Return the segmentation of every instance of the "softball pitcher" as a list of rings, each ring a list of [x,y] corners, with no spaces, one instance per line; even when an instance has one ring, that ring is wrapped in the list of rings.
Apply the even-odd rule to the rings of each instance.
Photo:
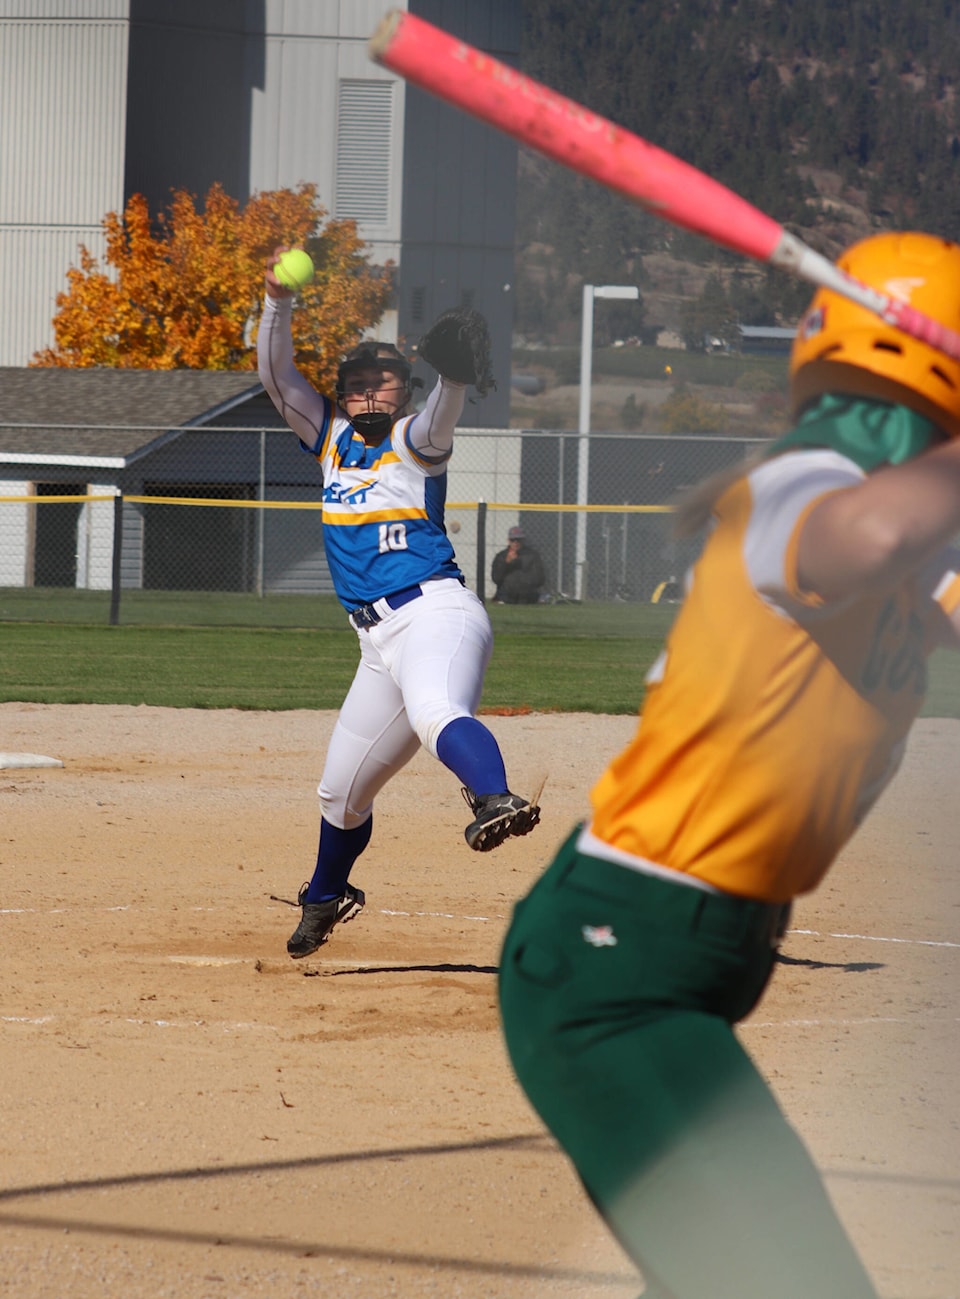
[[[286,947],[292,958],[306,957],[324,943],[335,925],[355,916],[365,903],[364,893],[347,879],[371,837],[374,796],[424,746],[458,777],[474,818],[464,832],[469,847],[488,852],[510,836],[527,834],[539,821],[539,807],[508,790],[503,758],[494,736],[475,716],[492,647],[492,628],[482,602],[465,584],[443,524],[447,469],[468,378],[483,392],[491,382],[486,324],[476,313],[446,313],[423,339],[420,353],[442,372],[421,413],[411,414],[411,366],[394,346],[380,342],[361,343],[343,359],[338,372],[336,403],[316,391],[295,367],[290,326],[292,297],[272,273],[280,248],[268,263],[264,310],[257,339],[259,375],[279,412],[321,469],[324,544],[334,588],[358,635],[361,661],[337,719],[319,786],[321,825],[316,869],[297,897],[302,917]]]
[[[791,357],[791,390],[797,424],[757,462],[707,484],[680,509],[688,533],[713,523],[663,654],[652,671],[639,731],[594,786],[591,820],[574,831],[513,917],[501,958],[500,995],[507,1044],[519,1081],[577,1169],[588,1194],[647,1280],[646,1295],[676,1299],[876,1299],[875,1289],[838,1220],[810,1158],[732,1030],[764,993],[794,897],[814,889],[893,775],[925,695],[928,653],[938,644],[960,649],[960,555],[948,545],[960,532],[960,365],[829,292],[819,291],[801,323]],[[884,234],[855,245],[839,262],[852,274],[960,330],[960,246],[922,234]]]

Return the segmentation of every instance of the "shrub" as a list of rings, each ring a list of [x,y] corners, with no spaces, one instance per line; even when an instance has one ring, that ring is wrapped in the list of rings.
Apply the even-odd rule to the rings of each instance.
[[[625,430],[638,429],[643,425],[647,410],[646,403],[637,404],[636,394],[631,392],[627,397],[620,410],[620,416]]]
[[[759,394],[776,392],[782,389],[782,381],[768,371],[756,370],[754,371],[747,371],[739,375],[735,382],[735,387],[740,391]]]
[[[708,402],[688,391],[677,389],[660,407],[659,420],[663,433],[720,433],[726,430],[729,424],[729,414],[725,407],[715,403]]]

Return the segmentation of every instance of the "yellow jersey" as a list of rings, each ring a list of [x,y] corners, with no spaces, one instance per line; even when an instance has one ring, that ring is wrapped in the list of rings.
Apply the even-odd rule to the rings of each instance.
[[[826,604],[799,589],[796,572],[797,539],[806,517],[825,494],[862,481],[863,471],[833,450],[789,452],[766,462],[729,486],[716,505],[714,527],[687,581],[687,594],[659,661],[651,671],[640,726],[633,741],[611,764],[592,791],[592,835],[621,855],[687,874],[691,882],[778,904],[814,888],[899,766],[910,727],[922,705],[937,622],[960,605],[960,579],[949,557],[887,596]]]

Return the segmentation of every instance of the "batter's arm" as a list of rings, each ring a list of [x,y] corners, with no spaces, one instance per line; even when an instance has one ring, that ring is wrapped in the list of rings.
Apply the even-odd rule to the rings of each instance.
[[[953,439],[902,464],[876,470],[858,484],[826,495],[808,514],[797,541],[797,576],[802,589],[830,602],[854,595],[884,595],[928,564],[960,531],[960,439]]]
[[[944,614],[937,626],[936,644],[947,649],[960,650],[960,545],[948,549],[933,568],[930,585],[933,598]]]
[[[941,647],[950,650],[960,652],[960,604],[952,613],[947,616],[947,624],[939,641]]]

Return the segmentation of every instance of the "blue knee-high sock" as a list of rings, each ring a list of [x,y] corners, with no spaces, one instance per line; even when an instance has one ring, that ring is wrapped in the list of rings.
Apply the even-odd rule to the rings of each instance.
[[[321,827],[316,868],[304,899],[308,903],[318,903],[343,895],[352,866],[368,845],[372,831],[372,815],[362,824],[352,829],[340,829],[321,817]]]
[[[441,732],[437,741],[437,754],[441,762],[446,766],[475,794],[507,793],[508,789],[504,764],[499,747],[492,733],[474,717],[453,719]]]

